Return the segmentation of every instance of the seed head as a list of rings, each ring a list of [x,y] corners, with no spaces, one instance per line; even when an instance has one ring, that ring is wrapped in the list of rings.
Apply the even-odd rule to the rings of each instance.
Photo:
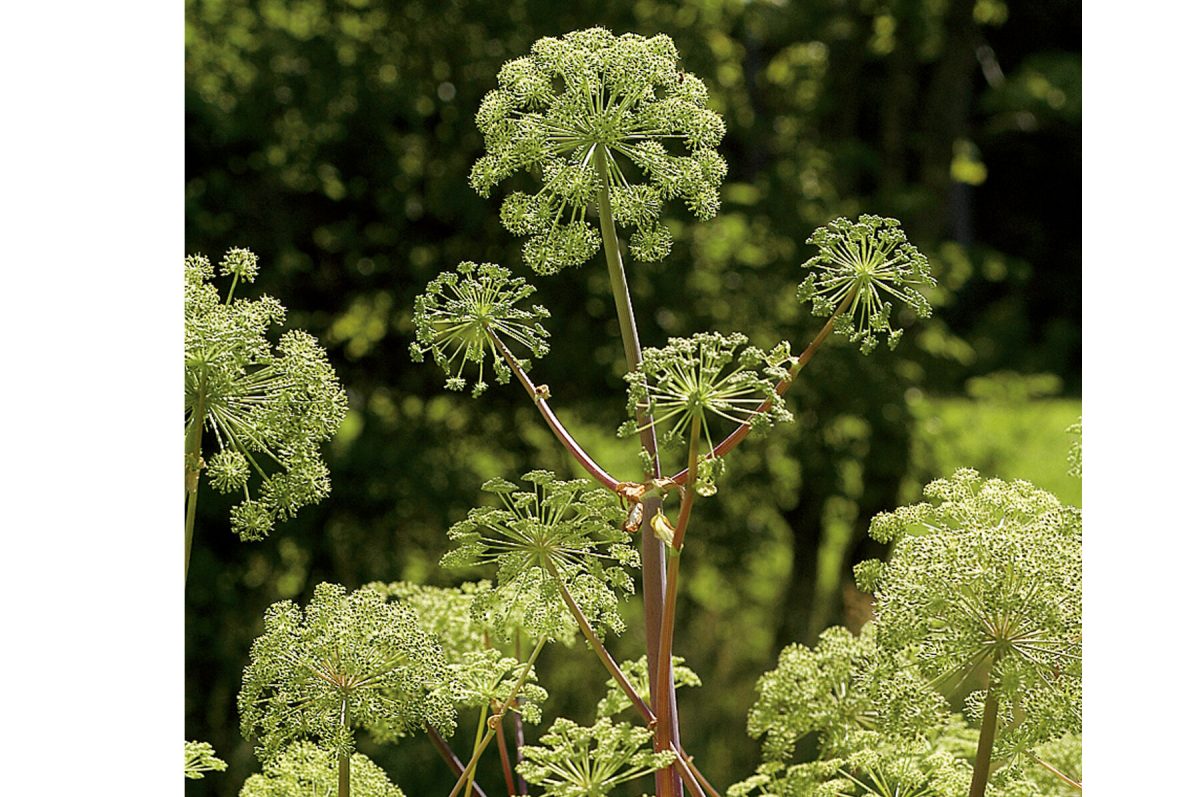
[[[816,230],[807,242],[818,247],[819,253],[804,264],[804,268],[813,270],[799,286],[797,296],[803,302],[810,300],[815,316],[831,316],[846,297],[852,295],[850,305],[835,321],[835,332],[845,335],[866,354],[875,348],[880,338],[886,335],[889,347],[895,348],[904,330],[891,327],[893,299],[909,306],[918,317],[927,318],[932,314],[931,306],[919,289],[935,285],[927,258],[908,242],[897,220],[862,214],[856,223],[841,217]]]
[[[484,356],[491,354],[495,376],[500,383],[507,383],[512,374],[489,333],[518,346],[538,358],[548,353],[548,333],[539,322],[550,315],[541,305],[521,306],[537,290],[522,278],[512,276],[508,269],[489,263],[462,262],[456,272],[445,272],[429,283],[425,292],[417,298],[413,317],[417,340],[410,348],[413,359],[420,362],[428,351],[448,376],[446,387],[452,390],[463,390],[468,382],[463,375],[468,362],[478,365],[478,375],[471,395],[478,397],[487,387],[484,377]],[[528,361],[521,361],[523,369],[528,367]]]

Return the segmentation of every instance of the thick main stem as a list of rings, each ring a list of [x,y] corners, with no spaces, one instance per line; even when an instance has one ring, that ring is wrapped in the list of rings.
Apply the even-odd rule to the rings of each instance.
[[[985,699],[982,723],[969,793],[968,797],[984,797],[989,775],[998,714],[998,696],[990,679]]]
[[[600,182],[597,206],[606,261],[616,308],[628,372],[636,372],[640,367],[642,358],[639,338],[630,294],[622,262],[611,205],[607,164],[608,153],[605,147],[597,146],[592,161]],[[645,501],[641,530],[642,546],[643,611],[645,628],[648,672],[657,671],[665,588],[664,544],[653,535],[650,522],[662,504],[657,497]],[[643,448],[649,455],[651,466],[646,474],[647,478],[661,478],[655,429],[649,418],[639,411],[637,419]],[[660,770],[656,774],[656,792],[659,797],[678,797],[682,792],[682,783],[678,777],[671,779]],[[671,730],[671,736],[678,746],[679,737],[676,707],[672,696],[667,712],[661,719]],[[653,682],[651,700],[655,699]]]

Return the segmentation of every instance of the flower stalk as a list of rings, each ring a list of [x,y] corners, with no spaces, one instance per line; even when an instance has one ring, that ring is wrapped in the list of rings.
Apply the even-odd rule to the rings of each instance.
[[[593,155],[593,164],[599,179],[597,202],[602,241],[622,339],[627,371],[632,373],[640,368],[642,359],[640,342],[630,294],[620,252],[610,197],[609,174],[606,164],[607,152],[604,147],[597,147]],[[643,608],[648,666],[652,672],[657,672],[666,590],[665,546],[653,533],[649,523],[661,506],[661,499],[651,498],[644,502],[644,513],[641,526],[643,574]],[[640,414],[637,419],[642,447],[647,452],[649,467],[645,473],[647,479],[661,479],[661,468],[653,419]],[[680,794],[679,781],[670,784],[660,770],[656,774],[656,792],[661,797]],[[673,696],[662,715],[674,741],[678,741],[678,722]],[[652,681],[651,701],[656,700],[656,688]],[[665,661],[670,669],[669,651]]]
[[[497,727],[506,712],[514,706],[521,689],[529,677],[535,662],[547,641],[547,637],[542,636],[535,647],[506,699],[486,722],[487,730],[482,739],[476,743],[471,758],[450,792],[449,797],[455,797],[462,791],[481,756],[497,732]]]

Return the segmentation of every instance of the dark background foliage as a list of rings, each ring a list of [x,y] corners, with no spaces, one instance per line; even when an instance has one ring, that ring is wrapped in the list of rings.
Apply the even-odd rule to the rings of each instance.
[[[861,624],[869,608],[849,578],[851,564],[876,551],[864,534],[872,514],[913,498],[925,480],[959,464],[1000,471],[1028,432],[1021,419],[1045,417],[1039,397],[1080,391],[1080,8],[1069,0],[685,0],[681,2],[385,2],[381,0],[197,0],[186,3],[187,252],[218,258],[228,246],[250,246],[263,260],[256,290],[278,296],[290,310],[289,323],[320,336],[350,396],[351,413],[328,452],[334,493],[261,543],[240,544],[228,529],[227,502],[205,490],[187,589],[187,737],[211,741],[231,770],[188,784],[189,793],[233,795],[257,764],[238,730],[234,696],[264,609],[278,598],[307,599],[316,583],[406,579],[446,585],[479,575],[440,570],[446,528],[476,503],[483,480],[536,467],[572,468],[517,387],[493,387],[480,401],[443,391],[438,369],[409,362],[412,299],[435,274],[465,260],[498,262],[524,273],[518,241],[498,225],[499,198],[476,197],[465,179],[483,145],[472,116],[503,62],[526,53],[536,38],[594,25],[676,39],[684,67],[704,79],[729,128],[722,151],[731,166],[718,219],[702,225],[669,207],[676,246],[663,263],[628,265],[644,345],[700,330],[742,331],[763,346],[785,338],[801,347],[819,326],[792,298],[811,229],[834,216],[871,212],[896,216],[931,259],[940,282],[934,320],[913,325],[897,350],[864,357],[844,344],[822,350],[790,395],[797,423],[738,450],[718,497],[699,506],[683,575],[677,650],[706,682],[680,695],[684,742],[719,787],[747,776],[757,761],[757,745],[743,730],[755,680],[785,643],[811,639],[830,623]],[[623,416],[620,342],[606,275],[599,262],[535,283],[551,312],[552,353],[535,369],[578,438],[619,477],[638,473],[635,449],[612,435]],[[585,650],[550,650],[539,669],[552,695],[547,711],[587,721],[605,679]],[[410,796],[447,792],[452,779],[423,738],[391,748],[363,747]],[[636,602],[629,605],[630,630],[614,644],[618,658],[638,656],[642,637]],[[954,421],[970,428],[972,447],[947,444]],[[503,793],[494,770],[481,776],[491,793]]]

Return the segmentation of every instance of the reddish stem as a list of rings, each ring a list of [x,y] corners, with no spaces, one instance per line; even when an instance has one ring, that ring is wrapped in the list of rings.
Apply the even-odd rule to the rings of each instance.
[[[464,770],[464,766],[438,731],[426,723],[426,732],[441,756],[456,776],[461,776]],[[472,783],[475,797],[488,797],[477,783]]]
[[[609,490],[616,491],[620,483],[610,475],[584,451],[566,429],[551,409],[544,393],[535,386],[516,358],[498,336],[488,329],[487,334],[518,379],[558,440],[589,474]]]

